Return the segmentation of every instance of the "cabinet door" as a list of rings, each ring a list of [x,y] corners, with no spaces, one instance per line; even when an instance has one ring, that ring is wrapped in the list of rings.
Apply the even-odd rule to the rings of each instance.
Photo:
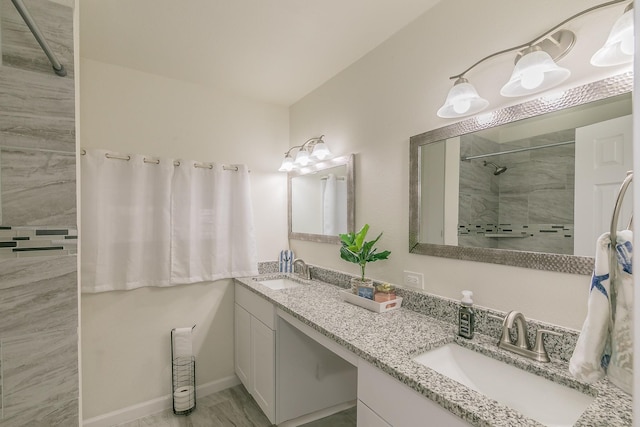
[[[250,392],[269,420],[273,423],[275,422],[275,332],[260,321],[254,317],[251,317],[251,382],[252,386]]]
[[[252,387],[251,382],[251,315],[245,310],[237,304],[235,304],[234,328],[235,342],[234,346],[235,354],[235,370],[236,374],[249,392]]]
[[[357,404],[357,426],[360,427],[392,427],[368,407],[358,399]]]
[[[471,426],[466,421],[458,417],[441,406],[425,397],[384,372],[362,360],[358,366],[358,399],[394,427],[415,427],[419,425],[429,426],[466,427]]]

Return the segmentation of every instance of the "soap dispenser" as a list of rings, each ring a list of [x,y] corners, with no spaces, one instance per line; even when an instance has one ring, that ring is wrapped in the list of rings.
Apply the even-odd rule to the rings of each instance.
[[[459,310],[459,330],[458,334],[463,337],[469,339],[473,338],[474,328],[474,314],[472,297],[473,293],[469,290],[465,290],[461,292],[463,296]]]

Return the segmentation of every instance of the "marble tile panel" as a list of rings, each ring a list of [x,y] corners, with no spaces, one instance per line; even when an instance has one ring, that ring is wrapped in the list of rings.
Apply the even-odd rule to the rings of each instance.
[[[573,237],[564,237],[564,233],[551,233],[547,235],[540,235],[530,236],[526,238],[518,239],[500,239],[498,247],[500,249],[540,252],[549,253],[573,255]]]
[[[461,162],[460,168],[459,183],[460,193],[481,192],[490,192],[492,188],[491,183],[491,178],[494,176],[492,172],[493,168],[484,167],[481,161],[477,160],[473,160],[469,162]]]
[[[529,151],[524,151],[522,152],[511,153],[509,154],[505,154],[487,159],[501,166],[505,166],[509,169],[520,165],[528,163],[530,160],[531,156]],[[500,151],[506,151],[514,149],[526,148],[529,144],[502,144],[500,147]]]
[[[461,247],[484,248],[498,248],[498,243],[495,239],[491,239],[487,238],[482,235],[467,235],[463,236],[459,235],[458,238],[458,246]]]
[[[470,151],[470,156],[485,154],[494,152],[499,151],[500,144],[490,140],[491,139],[484,138],[476,134],[469,134],[461,137],[461,144],[469,144],[471,148]]]
[[[511,194],[518,194],[516,195],[526,194],[531,191],[531,187],[530,176],[531,170],[529,163],[511,164],[504,163],[508,168],[507,172],[500,175],[499,190],[500,195]]]
[[[51,64],[23,20],[10,0],[1,0],[0,21],[2,63],[17,68],[45,73],[53,73]],[[73,79],[74,75],[73,30],[73,9],[50,1],[34,0],[24,0],[25,5],[54,53],[67,71],[67,79]]]
[[[515,194],[501,194],[499,198],[499,223],[528,224],[529,220],[528,197],[526,194]]]
[[[31,332],[67,328],[75,328],[78,324],[77,301],[77,256],[62,256],[60,257],[51,257],[0,259],[0,316],[3,320],[0,324],[0,338],[17,337]]]
[[[531,151],[531,160],[540,160],[560,163],[562,162],[571,163],[575,162],[575,144],[565,145],[534,150]],[[570,140],[574,139],[572,136]],[[552,141],[547,143],[553,143]]]
[[[529,219],[531,223],[543,224],[546,223],[562,223],[573,224],[574,220],[574,195],[572,190],[539,190],[532,192],[529,196]]]
[[[499,207],[498,202],[498,196],[494,194],[476,194],[471,197],[471,205],[469,214],[472,220],[471,222],[480,223],[497,223],[499,217],[498,212]]]
[[[6,115],[17,115],[21,116],[28,115],[35,117],[41,116],[55,118],[74,119],[75,109],[74,80],[61,78],[52,73],[45,74],[36,72],[26,71],[0,65],[0,110]]]
[[[569,128],[551,133],[537,136],[529,140],[529,145],[532,147],[576,140],[575,139],[575,128]],[[544,153],[554,150],[563,150],[568,153],[574,152],[575,146],[574,144],[562,145],[564,146],[546,148],[532,151],[536,155],[545,155]]]
[[[566,182],[566,189],[571,190],[575,192],[575,166],[574,164],[574,168],[571,169],[571,171],[567,171]]]
[[[26,335],[2,340],[3,402],[3,423],[16,426],[29,425],[45,425],[78,426],[78,404],[79,392],[77,350],[77,329],[73,328]]]
[[[75,227],[77,218],[76,205],[76,163],[75,156],[32,150],[20,150],[0,149],[0,173],[2,209],[2,218],[3,224],[12,226],[54,224],[58,226],[66,226]]]
[[[464,224],[471,223],[474,219],[471,214],[472,194],[467,194],[459,193],[458,216],[458,224]]]
[[[0,147],[17,147],[63,151],[72,153],[75,152],[75,121],[69,118],[65,118],[42,116],[35,116],[27,114],[9,113],[0,110]]]

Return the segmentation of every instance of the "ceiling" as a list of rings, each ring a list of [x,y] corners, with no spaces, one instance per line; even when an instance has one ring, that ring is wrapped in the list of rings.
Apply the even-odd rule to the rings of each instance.
[[[325,0],[319,1],[297,0],[81,0],[80,5],[80,57],[122,66],[229,92],[274,104],[289,106],[359,59],[441,0]]]

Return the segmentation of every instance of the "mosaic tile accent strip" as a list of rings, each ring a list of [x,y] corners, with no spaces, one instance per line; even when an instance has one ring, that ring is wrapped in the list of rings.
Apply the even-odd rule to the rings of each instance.
[[[468,223],[458,225],[458,236],[473,235],[481,235],[487,238],[504,238],[531,237],[548,234],[564,235],[562,237],[573,238],[574,228],[573,224],[478,224]]]
[[[61,255],[73,255],[77,254],[77,230],[74,228],[34,227],[22,226],[17,227],[3,226],[0,230],[0,259],[22,257]]]

